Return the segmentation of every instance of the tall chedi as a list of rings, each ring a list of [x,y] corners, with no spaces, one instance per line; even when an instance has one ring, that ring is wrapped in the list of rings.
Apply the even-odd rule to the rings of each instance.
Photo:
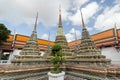
[[[107,59],[106,60],[106,56],[102,55],[101,54],[100,48],[99,50],[94,43],[94,42],[91,38],[89,33],[86,28],[84,22],[82,12],[80,11],[81,12],[82,24],[82,34],[81,43],[79,47],[78,56],[76,56],[82,59],[81,63],[84,64],[88,64],[88,65],[92,64],[96,64],[101,65],[102,64],[103,65],[110,64],[111,60]]]
[[[62,52],[64,53],[64,56],[71,56],[73,54],[69,51],[71,50],[69,49],[67,41],[64,33],[62,24],[61,13],[61,7],[59,7],[59,20],[58,27],[57,34],[55,42],[55,44],[60,44],[62,48]]]
[[[36,21],[35,22],[33,31],[30,37],[29,42],[28,40],[24,47],[20,53],[20,54],[21,55],[17,56],[16,57],[12,62],[12,63],[20,65],[27,65],[38,64],[40,59],[40,55],[39,50],[40,52],[37,38],[37,34],[36,30],[37,24],[38,14],[37,12]]]

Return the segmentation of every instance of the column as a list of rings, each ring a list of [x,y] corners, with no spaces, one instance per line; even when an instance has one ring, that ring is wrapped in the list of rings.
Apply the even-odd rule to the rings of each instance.
[[[2,57],[2,50],[0,48],[0,61]]]

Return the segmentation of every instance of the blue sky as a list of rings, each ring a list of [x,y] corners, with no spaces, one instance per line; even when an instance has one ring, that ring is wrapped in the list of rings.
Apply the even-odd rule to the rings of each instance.
[[[62,19],[64,31],[67,38],[68,42],[75,40],[74,32],[76,31],[77,35],[77,38],[80,39],[81,37],[81,18],[79,9],[81,8],[86,26],[91,34],[94,34],[108,29],[113,28],[115,23],[117,24],[117,28],[119,28],[120,26],[120,0],[0,0],[0,23],[2,23],[6,25],[6,27],[12,31],[12,35],[14,33],[14,29],[15,29],[17,34],[20,34],[30,36],[32,32],[34,24],[35,18],[37,11],[39,14],[39,16],[37,28],[37,32],[38,38],[45,39],[46,39],[47,41],[49,32],[51,33],[51,35],[50,37],[53,42],[55,39],[56,34],[58,25],[58,20],[59,2],[61,5],[62,15]]]

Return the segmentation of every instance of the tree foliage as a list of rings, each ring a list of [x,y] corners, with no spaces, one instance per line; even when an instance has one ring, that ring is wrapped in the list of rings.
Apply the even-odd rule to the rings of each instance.
[[[3,54],[2,56],[2,60],[8,60],[10,54]]]
[[[59,44],[55,44],[52,48],[52,52],[51,55],[54,56],[58,53],[56,52],[60,52],[61,48],[62,49],[60,45]]]
[[[51,64],[52,62],[54,66],[54,70],[50,71],[53,73],[60,73],[61,72],[60,67],[61,64],[62,66],[62,63],[65,63],[65,58],[63,56],[62,49],[60,45],[56,44],[52,47],[52,51],[51,54],[53,57],[51,59]]]
[[[7,40],[11,32],[12,31],[8,30],[4,24],[0,24],[0,44],[1,44]]]

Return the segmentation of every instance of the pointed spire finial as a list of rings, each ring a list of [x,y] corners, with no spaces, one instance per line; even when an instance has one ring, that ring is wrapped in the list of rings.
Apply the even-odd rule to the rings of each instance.
[[[116,22],[114,24],[114,28],[117,29]]]
[[[48,40],[48,44],[47,49],[47,53],[50,53],[50,33],[49,31]]]
[[[32,31],[36,32],[37,23],[38,15],[38,11],[36,17],[36,18],[34,26],[34,30]]]
[[[16,29],[14,27],[14,36],[16,33]]]
[[[49,31],[48,41],[50,41],[50,33]]]
[[[115,41],[117,45],[118,43],[118,35],[117,30],[116,21],[114,24],[114,32],[115,38],[116,40]]]
[[[59,27],[62,27],[62,23],[61,14],[61,4],[59,4]]]
[[[59,14],[61,14],[61,4],[59,4]]]
[[[77,40],[76,30],[74,30],[75,36],[75,44],[78,45]]]
[[[74,30],[75,35],[75,39],[77,42],[76,30]]]
[[[82,22],[82,27],[85,28],[85,26],[82,13],[81,8],[80,10]]]

